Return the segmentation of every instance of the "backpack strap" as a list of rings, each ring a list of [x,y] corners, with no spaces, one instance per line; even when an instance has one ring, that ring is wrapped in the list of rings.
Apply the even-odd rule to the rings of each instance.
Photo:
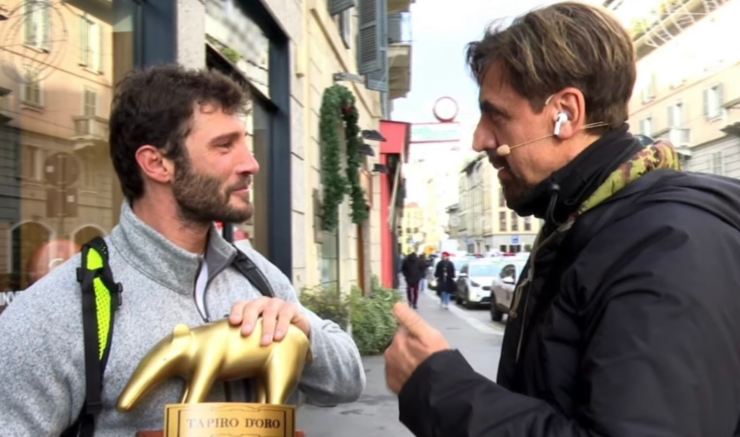
[[[274,297],[275,295],[269,283],[264,275],[249,257],[239,249],[234,246],[236,250],[236,255],[232,261],[232,265],[245,276],[248,281],[264,296],[269,297]]]
[[[82,293],[82,310],[84,337],[85,359],[86,391],[85,401],[81,412],[75,423],[62,434],[63,437],[72,436],[89,437],[93,435],[95,418],[102,408],[101,394],[102,390],[102,380],[110,349],[113,327],[114,313],[121,304],[122,285],[114,281],[108,262],[108,248],[102,237],[97,237],[82,247],[81,266],[77,270],[77,277]]]

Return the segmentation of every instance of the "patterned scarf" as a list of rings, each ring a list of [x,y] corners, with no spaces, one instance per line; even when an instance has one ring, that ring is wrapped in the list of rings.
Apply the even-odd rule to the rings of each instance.
[[[591,196],[580,205],[575,214],[577,216],[582,214],[600,204],[611,197],[617,192],[629,184],[651,171],[661,169],[681,170],[679,156],[670,144],[664,141],[659,140],[654,144],[643,148],[629,160],[624,163],[611,173],[604,182],[595,191]]]

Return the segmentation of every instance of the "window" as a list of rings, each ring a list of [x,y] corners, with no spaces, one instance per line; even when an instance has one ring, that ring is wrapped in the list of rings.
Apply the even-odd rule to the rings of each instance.
[[[21,101],[25,104],[38,107],[43,106],[41,84],[39,80],[37,80],[34,74],[28,71],[24,77],[24,81],[21,87]]]
[[[656,90],[656,76],[653,72],[650,77],[647,83],[643,85],[641,96],[642,103],[645,104],[651,102],[655,98]]]
[[[502,253],[507,251],[507,245],[500,245],[499,247],[499,251],[502,252]]]
[[[506,231],[507,229],[507,225],[506,221],[507,219],[507,215],[505,211],[501,211],[499,214],[499,219],[500,221],[499,226],[501,231]]]
[[[707,119],[714,119],[719,117],[722,115],[723,93],[723,88],[722,84],[718,84],[709,88],[704,91],[704,114]]]
[[[509,264],[504,267],[503,268],[500,273],[500,278],[504,279],[505,278],[511,278],[514,282],[516,279],[516,268],[513,264]]]
[[[531,216],[527,216],[523,218],[524,224],[524,231],[530,231],[532,230],[531,221]]]
[[[48,0],[38,0],[34,1],[27,1],[24,5],[24,18],[23,23],[25,28],[24,37],[24,44],[37,49],[47,51],[49,50],[49,37],[51,33],[51,21],[50,17],[51,11],[51,6]]]
[[[668,107],[668,128],[678,128],[682,127],[683,121],[683,107],[682,103],[678,102]]]
[[[723,164],[723,159],[722,152],[720,151],[718,152],[714,152],[712,155],[712,173],[719,175],[725,174],[724,173]]]
[[[87,117],[95,117],[97,113],[97,93],[93,90],[89,89],[85,89],[83,93],[83,115]]]
[[[504,207],[506,206],[504,194],[502,188],[499,188],[499,207]]]
[[[22,146],[21,167],[21,175],[23,179],[35,181],[39,181],[42,179],[43,165],[43,151],[37,147],[31,146]]]
[[[640,133],[649,137],[650,136],[652,135],[652,117],[646,117],[640,121]]]
[[[511,230],[514,231],[518,231],[519,229],[518,217],[516,213],[513,211],[509,214],[511,214]]]
[[[352,17],[351,13],[352,9],[351,8],[343,11],[337,15],[337,24],[339,31],[341,37],[345,47],[349,49],[351,46],[351,21]]]
[[[101,72],[102,67],[101,40],[101,26],[86,15],[80,16],[80,45],[81,49],[80,54],[80,65],[87,67],[90,71]]]

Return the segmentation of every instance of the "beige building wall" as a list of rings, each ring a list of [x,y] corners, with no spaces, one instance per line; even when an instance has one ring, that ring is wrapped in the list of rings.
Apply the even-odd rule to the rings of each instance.
[[[740,132],[736,129],[733,133],[722,130],[740,122],[740,47],[740,27],[736,24],[740,13],[740,1],[730,0],[719,6],[716,10],[695,15],[699,20],[683,29],[657,48],[652,47],[645,35],[635,41],[639,53],[647,53],[638,60],[638,76],[630,106],[630,124],[633,132],[670,140],[683,156],[685,168],[692,170],[740,178]],[[670,19],[677,19],[681,12],[676,12]]]
[[[350,37],[345,46],[337,21],[329,15],[327,0],[309,0],[304,2],[305,10],[305,42],[297,48],[295,59],[305,64],[305,77],[300,80],[304,98],[304,131],[303,140],[307,148],[302,163],[304,175],[304,193],[321,192],[319,125],[319,116],[324,90],[334,85],[333,73],[348,72],[357,74],[355,38],[357,31],[357,8],[350,9]],[[345,291],[358,284],[360,251],[364,252],[365,264],[365,282],[369,281],[372,274],[380,274],[380,237],[379,222],[380,194],[375,175],[368,172],[379,155],[378,143],[372,143],[376,155],[365,160],[365,171],[362,177],[372,182],[365,185],[366,192],[372,199],[369,219],[363,230],[351,222],[349,197],[345,199],[339,210],[338,240],[339,244],[339,289]],[[305,286],[312,287],[321,284],[321,273],[322,237],[318,231],[318,202],[306,202],[303,230],[305,237]],[[381,113],[379,93],[365,89],[363,84],[352,82],[340,82],[355,95],[361,129],[378,129]],[[360,248],[358,243],[359,233],[363,233],[363,244]]]
[[[402,231],[402,236],[401,240],[402,246],[402,255],[404,256],[414,252],[420,253],[423,249],[425,241],[425,230],[426,216],[425,209],[414,203],[406,203],[404,206],[404,211],[401,223]]]

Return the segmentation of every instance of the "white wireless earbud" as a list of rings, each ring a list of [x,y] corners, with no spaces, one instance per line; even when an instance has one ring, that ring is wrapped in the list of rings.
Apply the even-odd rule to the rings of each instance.
[[[559,137],[562,126],[569,121],[569,114],[564,111],[560,111],[562,112],[558,112],[556,117],[555,122],[553,133],[554,136]]]

